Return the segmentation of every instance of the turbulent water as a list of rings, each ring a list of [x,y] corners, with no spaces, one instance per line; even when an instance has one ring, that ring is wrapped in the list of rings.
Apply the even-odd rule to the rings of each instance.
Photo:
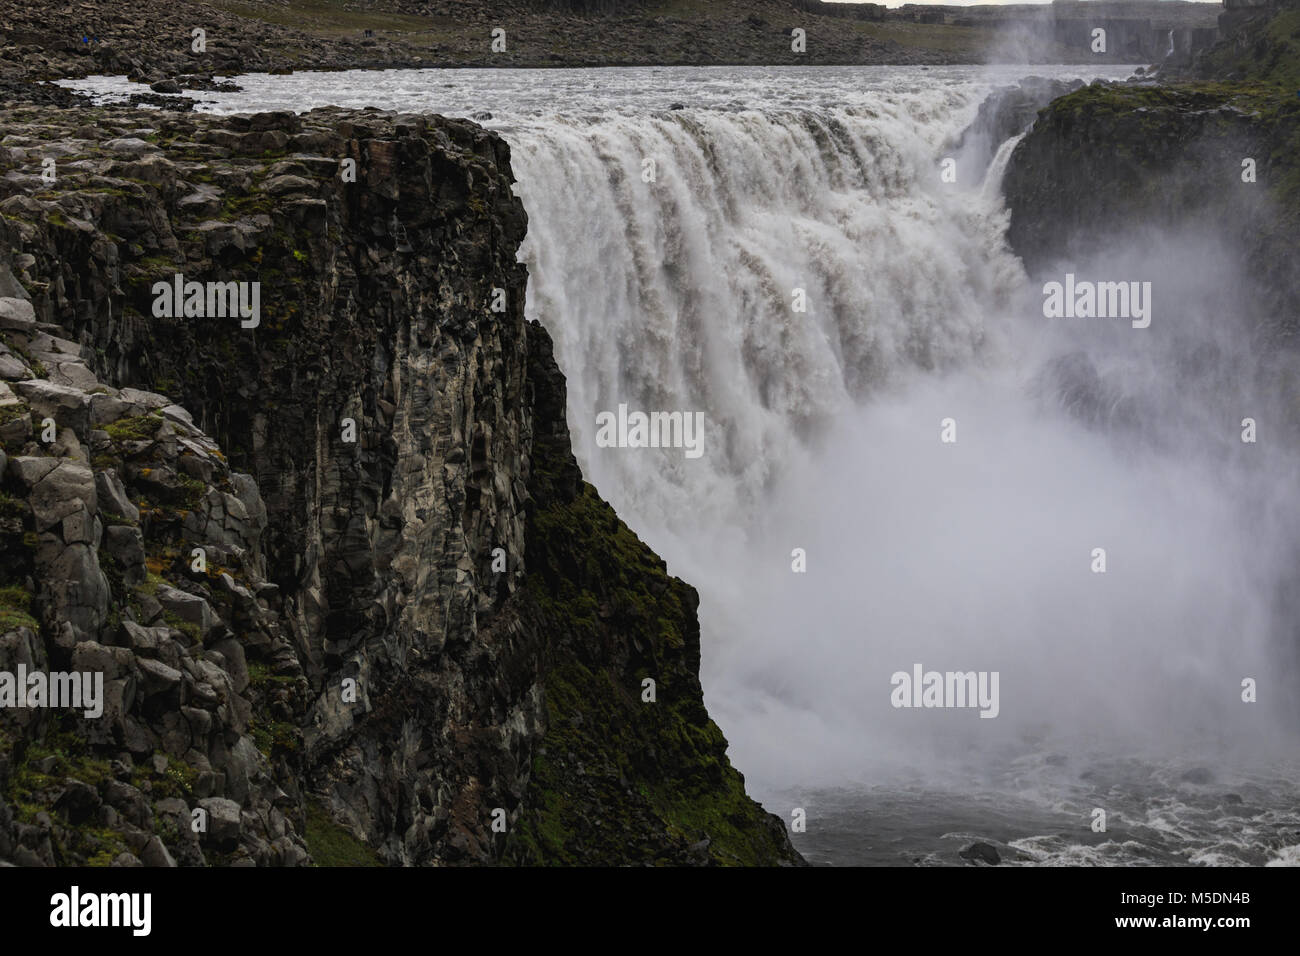
[[[1288,499],[1298,460],[1281,442],[1241,443],[1240,419],[1281,420],[1247,340],[1231,323],[1239,270],[1211,236],[1175,236],[1153,248],[1115,250],[1108,261],[1062,264],[1082,278],[1154,280],[1153,325],[1141,331],[1120,320],[1045,320],[1041,289],[1007,247],[998,179],[1014,143],[1003,143],[991,164],[953,145],[989,91],[1019,74],[972,68],[652,69],[391,72],[239,77],[244,93],[196,95],[217,111],[364,105],[474,117],[505,135],[528,214],[529,313],[551,329],[569,385],[569,421],[587,478],[701,596],[706,700],[754,794],[789,821],[802,809],[808,825],[795,842],[813,862],[950,864],[975,839],[997,844],[1008,863],[1292,863],[1300,859],[1300,797],[1295,709],[1294,611],[1288,577],[1299,537]],[[923,669],[999,673],[999,712],[892,707],[891,675]],[[597,414],[628,410],[704,413],[699,457],[674,449],[600,447]],[[79,83],[105,94],[130,89],[120,77]],[[1258,681],[1258,703],[1242,702],[1242,679]],[[940,441],[943,420],[953,419],[957,441]],[[1097,547],[1106,549],[1106,573],[1092,572]],[[955,183],[940,175],[945,158],[955,159]]]

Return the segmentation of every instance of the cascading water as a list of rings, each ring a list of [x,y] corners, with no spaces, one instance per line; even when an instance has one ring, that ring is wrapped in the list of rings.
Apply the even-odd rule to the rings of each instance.
[[[364,105],[478,116],[506,136],[528,217],[529,314],[551,329],[568,383],[570,427],[586,476],[679,575],[700,589],[706,699],[752,789],[777,814],[804,807],[811,823],[799,845],[816,861],[952,863],[963,840],[994,840],[1023,862],[1278,862],[1299,858],[1294,714],[1275,705],[1295,679],[1284,606],[1297,532],[1287,501],[1298,461],[1285,442],[1241,443],[1240,419],[1284,420],[1243,334],[1230,323],[1239,276],[1231,254],[1203,237],[1178,236],[1094,262],[1061,264],[1082,278],[1153,281],[1153,325],[1135,330],[1128,321],[1044,319],[1041,290],[1007,247],[999,183],[1014,141],[977,161],[950,147],[998,77],[972,68],[477,71],[240,78],[247,93],[216,95],[218,110]],[[892,706],[891,675],[927,669],[999,673],[999,713]],[[622,405],[634,411],[704,413],[701,456],[675,448],[601,448],[595,418]],[[1259,702],[1242,701],[1242,679],[1259,681]],[[1096,807],[1110,814],[1106,833],[1089,829]],[[1095,548],[1106,549],[1106,573],[1095,573]],[[957,441],[940,441],[947,420]]]
[[[780,469],[815,445],[830,423],[913,368],[940,369],[970,362],[988,333],[984,309],[1006,307],[1005,290],[1020,279],[1018,264],[997,239],[1001,224],[956,189],[947,197],[933,170],[940,129],[927,130],[899,116],[899,103],[875,110],[773,113],[681,113],[548,128],[516,155],[521,192],[535,224],[522,252],[533,274],[528,310],[554,327],[560,354],[569,362],[571,425],[599,487],[611,485],[642,527],[686,531],[707,517],[717,534],[743,528],[760,509]],[[707,449],[698,463],[678,453],[597,452],[593,439],[594,414],[623,402],[635,408],[701,410],[708,420]],[[655,183],[642,181],[645,161],[654,161]]]
[[[1285,502],[1271,450],[1246,463],[1232,421],[1218,417],[1219,436],[1195,427],[1212,406],[1173,390],[1172,366],[1191,344],[1217,340],[1206,297],[1236,281],[1230,267],[1197,250],[1198,275],[1177,274],[1176,259],[1136,255],[1119,279],[1158,274],[1164,327],[1146,337],[1129,326],[1052,327],[1005,242],[998,184],[1014,143],[1003,144],[982,180],[944,184],[938,162],[969,114],[936,91],[930,110],[900,96],[859,108],[620,117],[538,131],[515,157],[529,215],[530,312],[554,328],[570,383],[570,421],[590,478],[703,595],[706,694],[741,766],[777,810],[826,799],[823,789],[906,779],[1021,798],[1036,790],[1058,811],[1090,768],[1112,787],[1123,773],[1103,761],[1142,753],[1172,777],[1155,800],[1204,798],[1179,793],[1229,758],[1257,757],[1279,738],[1273,709],[1241,702],[1241,678],[1273,672],[1279,632],[1271,610],[1292,528],[1272,525]],[[973,711],[894,709],[889,677],[918,663],[929,669],[999,672],[1003,705],[997,721],[979,720]],[[594,415],[623,403],[634,409],[703,410],[707,453],[691,462],[679,450],[602,448],[593,441]],[[1131,785],[1140,798],[1118,816],[1137,829],[1150,811],[1150,781]],[[1212,827],[1172,856],[1222,852],[1223,836]],[[1071,859],[1089,840],[1051,848],[1026,843],[1026,858]],[[1137,441],[1117,413],[1136,405],[1155,432]],[[1090,858],[1120,861],[1131,852],[1115,839]],[[1103,576],[1092,571],[1093,548],[1104,546],[1114,563]],[[1080,393],[1072,374],[1079,364],[1098,380]],[[940,442],[940,422],[954,419],[957,443]],[[639,175],[644,159],[655,159],[655,183]],[[806,314],[791,307],[797,288],[806,292]],[[806,553],[807,573],[793,571],[797,548]],[[1085,798],[1076,825],[1088,834]],[[1258,845],[1236,858],[1262,859]],[[1272,848],[1297,841],[1278,832]]]

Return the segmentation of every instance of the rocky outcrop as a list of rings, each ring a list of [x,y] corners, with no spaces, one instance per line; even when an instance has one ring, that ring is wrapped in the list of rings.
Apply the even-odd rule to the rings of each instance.
[[[1240,294],[1240,313],[1252,317],[1265,338],[1275,343],[1294,341],[1300,309],[1300,279],[1293,265],[1293,251],[1300,234],[1300,165],[1296,160],[1300,137],[1300,102],[1293,91],[1266,85],[1191,84],[1148,87],[1095,83],[1051,103],[1013,153],[1002,185],[1011,214],[1008,238],[1031,272],[1055,263],[1083,260],[1106,248],[1157,243],[1164,236],[1212,231],[1225,249],[1236,252],[1253,282]]]
[[[1287,88],[1293,94],[1300,90],[1300,3],[1295,0],[1224,0],[1224,10],[1219,19],[1221,39],[1210,49],[1201,52],[1181,75],[1195,79],[1218,79],[1233,82],[1269,83]]]
[[[1083,85],[1082,80],[1060,80],[1031,76],[1019,80],[1016,85],[1001,87],[991,92],[980,105],[975,118],[956,140],[952,148],[961,154],[961,166],[967,178],[977,182],[981,180],[1001,145],[1012,137],[1024,132],[1031,126],[1039,111],[1054,99]]]
[[[271,607],[276,588],[265,579],[261,546],[267,512],[252,478],[231,469],[215,442],[195,426],[190,413],[159,393],[107,385],[92,372],[93,353],[59,326],[40,320],[6,260],[0,264],[0,308],[0,632],[0,672],[101,674],[100,713],[15,707],[10,699],[0,713],[0,859],[23,864],[173,865],[210,862],[294,865],[307,861],[298,777],[259,744],[287,702],[308,689],[296,655]]]
[[[542,328],[523,319],[526,273],[515,257],[527,220],[512,190],[506,144],[471,123],[366,110],[221,117],[108,109],[0,116],[0,247],[12,249],[0,279],[13,336],[0,363],[12,394],[0,431],[7,443],[5,531],[25,544],[0,583],[14,603],[5,640],[52,667],[92,650],[122,685],[116,722],[47,717],[7,728],[0,774],[10,845],[39,846],[24,862],[67,862],[108,852],[72,831],[88,819],[144,863],[163,858],[146,834],[177,862],[379,862],[407,865],[451,863],[797,862],[780,822],[749,800],[700,699],[696,599],[582,481],[569,449],[561,378]],[[213,313],[211,299],[167,303],[177,283],[258,283],[257,311]],[[140,792],[133,832],[118,828],[118,783]],[[182,815],[206,810],[209,843],[191,841]],[[53,444],[37,437],[47,417],[57,422]],[[642,701],[644,678],[657,680],[657,699]],[[84,797],[92,814],[61,810]]]
[[[1190,69],[1161,68],[1159,85],[1096,83],[1051,102],[1013,153],[1002,185],[1010,212],[1008,239],[1032,272],[1052,262],[1091,256],[1103,247],[1155,241],[1172,234],[1211,233],[1239,257],[1252,283],[1241,294],[1240,309],[1273,343],[1294,341],[1300,309],[1300,278],[1292,264],[1300,226],[1300,111],[1295,37],[1300,29],[1300,0],[1249,1],[1228,6],[1245,14],[1214,48],[1198,57]]]

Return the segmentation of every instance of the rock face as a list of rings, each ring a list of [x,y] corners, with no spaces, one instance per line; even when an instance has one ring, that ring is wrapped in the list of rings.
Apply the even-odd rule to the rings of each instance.
[[[1076,261],[1125,242],[1159,242],[1162,236],[1205,230],[1208,223],[1227,249],[1238,254],[1252,280],[1239,306],[1273,342],[1294,341],[1300,309],[1300,276],[1294,268],[1294,249],[1300,236],[1300,163],[1296,159],[1300,133],[1300,103],[1294,90],[1265,84],[1235,85],[1214,83],[1151,87],[1096,83],[1052,102],[1013,153],[1002,184],[1011,216],[1007,238],[1031,272],[1055,263]]]
[[[335,109],[219,118],[107,108],[61,112],[43,120],[0,114],[0,278],[0,416],[3,553],[0,670],[92,662],[112,688],[102,720],[48,711],[0,711],[0,859],[52,863],[130,854],[144,862],[334,863],[341,842],[354,863],[798,863],[780,822],[749,800],[700,699],[697,599],[582,481],[568,445],[563,382],[544,329],[522,317],[527,274],[515,257],[526,226],[502,140],[463,120]],[[56,181],[41,179],[44,158],[55,158]],[[176,284],[204,283],[170,304]],[[256,309],[236,314],[236,288]],[[656,681],[655,700],[643,700],[644,679]]]
[[[959,857],[971,864],[983,863],[987,865],[1000,865],[1001,859],[996,847],[984,842],[975,842],[958,853]]]
[[[1295,345],[1300,328],[1300,275],[1294,267],[1294,252],[1300,233],[1300,59],[1296,54],[1300,25],[1300,0],[1243,0],[1227,4],[1222,40],[1185,68],[1164,67],[1155,75],[1175,82],[1159,85],[1095,83],[1051,102],[1013,152],[1002,184],[1011,216],[1007,238],[1030,270],[1090,256],[1102,248],[1189,232],[1214,234],[1243,264],[1250,288],[1242,290],[1237,308],[1268,345]]]
[[[103,675],[102,715],[86,718],[81,710],[0,709],[0,859],[26,864],[112,863],[123,865],[217,862],[295,865],[309,860],[302,834],[300,782],[255,745],[276,708],[266,687],[250,687],[250,671],[274,674],[282,698],[306,700],[307,684],[286,632],[262,596],[268,591],[260,545],[267,514],[253,480],[232,470],[213,440],[194,426],[189,414],[160,394],[103,384],[91,370],[93,351],[66,338],[67,330],[36,318],[32,303],[12,275],[6,219],[0,219],[0,291],[21,293],[0,300],[0,440],[0,673],[73,671]],[[197,793],[212,795],[222,812],[195,819],[190,810]]]
[[[1010,138],[1027,130],[1032,124],[1038,112],[1054,99],[1083,85],[1081,80],[1058,80],[1032,76],[1019,80],[1015,86],[1002,87],[992,91],[981,104],[975,118],[955,142],[953,148],[961,152],[963,173],[975,181],[981,180],[1001,144]]]

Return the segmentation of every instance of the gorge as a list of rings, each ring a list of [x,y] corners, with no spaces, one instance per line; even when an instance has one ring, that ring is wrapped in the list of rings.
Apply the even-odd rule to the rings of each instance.
[[[974,838],[1016,863],[1276,863],[1296,860],[1294,587],[1296,427],[1294,215],[1296,104],[1265,76],[1246,87],[1123,84],[1130,70],[996,68],[712,68],[241,75],[239,91],[199,91],[206,113],[6,107],[0,161],[0,354],[5,609],[0,665],[94,667],[107,677],[106,719],[95,723],[4,715],[0,857],[21,862],[306,862],[458,863],[799,863],[783,824],[807,821],[795,843],[810,862],[953,864]],[[1042,281],[1068,274],[1150,287],[1161,314],[1151,327],[1044,320]],[[891,706],[890,677],[920,662],[954,673],[999,675],[997,717]],[[263,283],[258,327],[157,316],[151,288],[179,274],[195,281]],[[704,416],[703,454],[601,441],[599,415],[622,407]],[[70,83],[105,95],[131,92],[124,78]],[[196,806],[213,822],[202,838],[184,826]],[[1260,422],[1259,441],[1242,441],[1242,419]],[[1108,810],[1109,833],[1089,827],[1097,806]]]

